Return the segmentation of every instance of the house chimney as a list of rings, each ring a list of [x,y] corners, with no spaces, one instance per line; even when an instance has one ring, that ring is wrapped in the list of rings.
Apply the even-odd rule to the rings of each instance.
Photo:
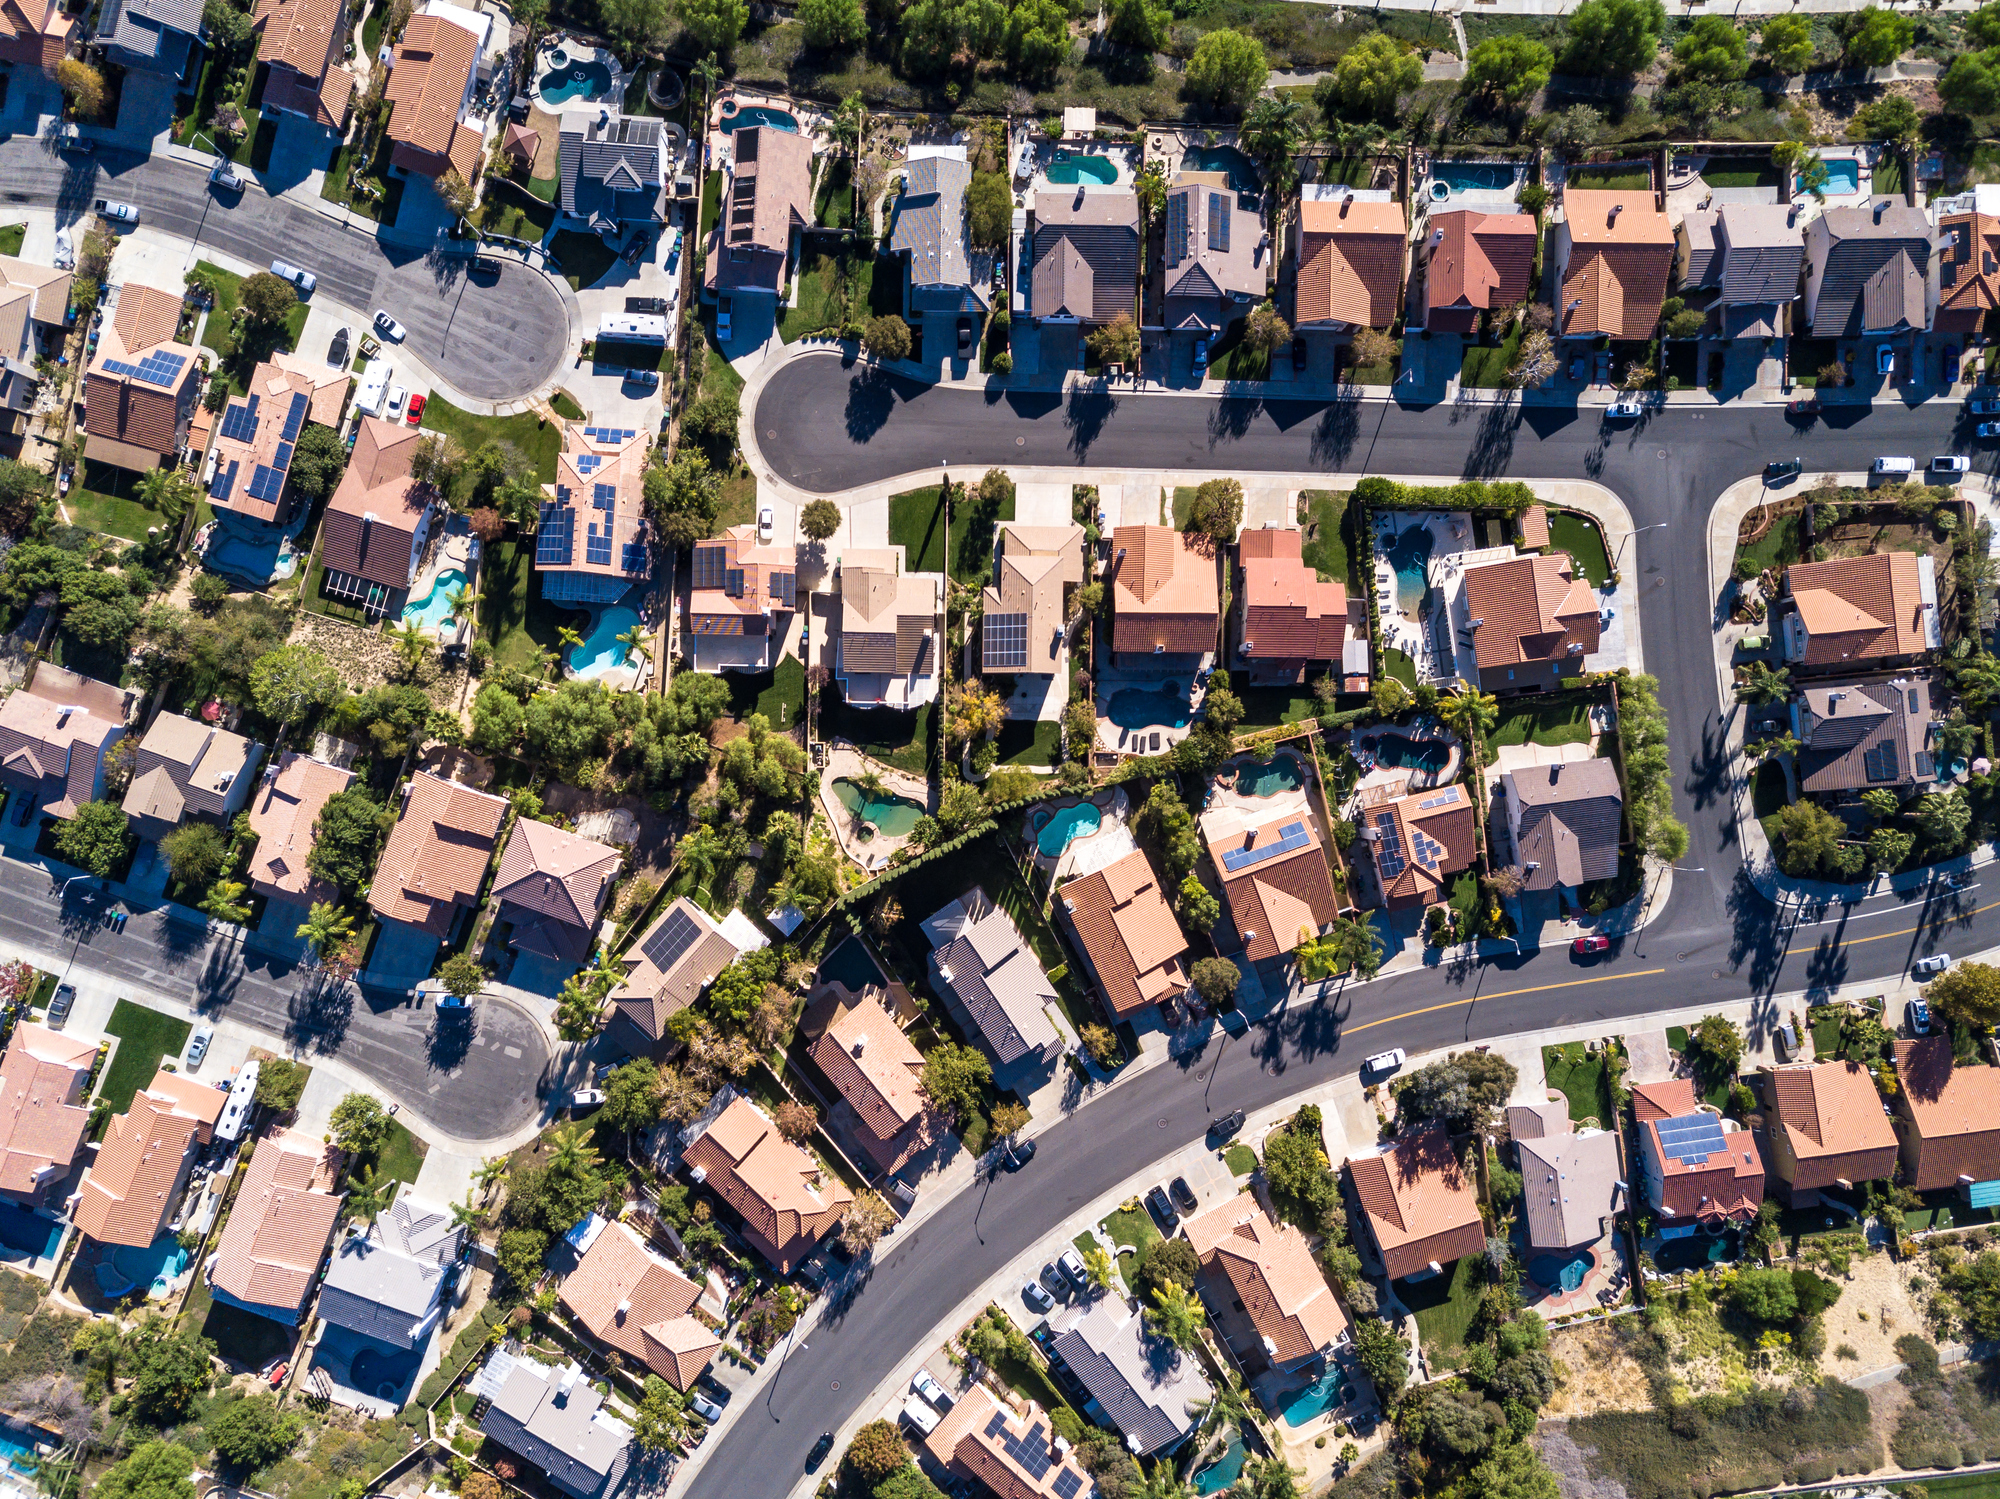
[[[1622,202],[1614,202],[1609,208],[1607,216],[1607,228],[1615,227],[1615,221],[1623,206]]]
[[[1889,199],[1883,198],[1877,200],[1873,207],[1873,221],[1879,224],[1889,204]]]
[[[868,1038],[864,1033],[855,1037],[851,1049],[854,1056],[858,1058],[864,1054]]]

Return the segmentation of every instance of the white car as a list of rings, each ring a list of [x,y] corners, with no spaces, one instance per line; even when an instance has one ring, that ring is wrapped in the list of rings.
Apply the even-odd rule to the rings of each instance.
[[[230,191],[240,191],[245,185],[244,178],[237,172],[234,162],[223,160],[217,163],[210,173],[209,182]]]
[[[1626,395],[1610,406],[1608,414],[1610,418],[1636,420],[1644,413],[1638,399]]]
[[[689,1404],[701,1418],[711,1423],[719,1422],[723,1417],[722,1408],[702,1393],[695,1391],[689,1393]]]
[[[770,506],[765,506],[760,509],[758,519],[758,528],[761,540],[768,540],[774,531],[775,519],[774,509]]]
[[[115,222],[126,225],[137,224],[139,217],[139,211],[130,204],[106,199],[97,199],[94,206],[97,212],[102,216]]]
[[[596,1088],[588,1088],[575,1091],[572,1101],[572,1108],[585,1108],[603,1105],[606,1097],[604,1090]]]
[[[1948,953],[1938,953],[1919,959],[1913,966],[1913,973],[1922,976],[1930,976],[1943,973],[1952,961]]]
[[[1933,457],[1929,465],[1929,471],[1935,474],[1951,474],[1964,473],[1969,470],[1969,458],[1961,455],[1940,455]]]
[[[928,1371],[920,1368],[911,1381],[912,1389],[940,1410],[949,1411],[954,1403],[952,1398]]]
[[[1881,374],[1888,374],[1893,371],[1895,363],[1895,352],[1893,346],[1883,345],[1877,349],[1877,371]]]
[[[1401,1047],[1369,1056],[1362,1064],[1362,1073],[1382,1076],[1400,1069],[1406,1061],[1406,1053]]]
[[[213,1039],[214,1031],[213,1026],[203,1025],[194,1032],[187,1049],[185,1063],[187,1071],[191,1073],[199,1070]]]
[[[389,390],[385,405],[385,419],[392,421],[399,419],[408,394],[406,386],[396,385]]]
[[[405,328],[385,310],[377,309],[373,315],[373,325],[384,339],[394,342],[402,342],[407,336]]]
[[[311,273],[282,260],[273,260],[270,266],[271,273],[293,284],[301,296],[309,296],[316,288],[316,277]]]

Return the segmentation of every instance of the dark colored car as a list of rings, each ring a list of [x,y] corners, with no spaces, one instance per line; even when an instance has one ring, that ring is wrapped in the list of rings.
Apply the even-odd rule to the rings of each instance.
[[[1179,1216],[1164,1187],[1157,1185],[1146,1194],[1145,1205],[1163,1234],[1170,1236],[1173,1232]]]
[[[1954,345],[1947,345],[1943,352],[1943,371],[1945,384],[1955,383],[1959,377],[1960,358],[1958,348]]]
[[[1820,399],[1815,396],[1795,399],[1787,404],[1787,414],[1794,416],[1816,416],[1822,409]]]
[[[817,1472],[831,1451],[835,1441],[834,1433],[829,1431],[821,1434],[808,1454],[805,1461],[804,1470],[808,1474]]]
[[[1292,364],[1295,372],[1302,372],[1306,369],[1308,362],[1308,350],[1307,341],[1304,336],[1296,336],[1292,342],[1291,351]]]
[[[648,230],[642,230],[635,238],[630,246],[623,252],[622,259],[628,264],[635,264],[652,244],[652,233]]]
[[[729,1402],[732,1392],[710,1373],[705,1371],[695,1380],[699,1387],[708,1393],[711,1398],[719,1404],[725,1405]]]
[[[1802,471],[1802,460],[1795,457],[1788,460],[1772,460],[1766,464],[1764,473],[1765,483],[1771,484],[1797,477]]]
[[[1191,1214],[1198,1209],[1198,1199],[1184,1177],[1177,1177],[1169,1183],[1168,1190],[1176,1206],[1185,1214]]]
[[[957,320],[956,326],[957,340],[957,357],[962,360],[968,360],[972,357],[975,347],[975,332],[973,319],[968,315],[962,315]]]
[[[328,356],[329,365],[342,366],[348,361],[351,334],[349,329],[343,327],[336,333],[329,347]]]
[[[1246,1117],[1243,1110],[1238,1109],[1213,1121],[1209,1127],[1208,1134],[1210,1138],[1219,1141],[1226,1141],[1232,1138],[1242,1129]]]
[[[1611,945],[1609,939],[1600,935],[1586,935],[1574,939],[1571,949],[1573,954],[1583,956],[1599,954],[1609,951]]]
[[[1010,1172],[1017,1171],[1033,1160],[1037,1148],[1036,1142],[1031,1139],[1018,1142],[1009,1148],[1003,1160],[1004,1167]]]
[[[497,275],[501,269],[501,262],[497,257],[485,254],[477,254],[472,259],[471,264],[474,271],[482,274]]]

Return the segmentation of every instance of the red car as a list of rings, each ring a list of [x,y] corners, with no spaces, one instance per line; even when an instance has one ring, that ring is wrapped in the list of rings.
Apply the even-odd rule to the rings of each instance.
[[[281,1363],[269,1373],[269,1381],[271,1388],[275,1390],[283,1385],[289,1366],[285,1363]]]
[[[1788,413],[1794,415],[1808,415],[1817,414],[1821,409],[1821,401],[1816,397],[1802,397],[1789,402],[1787,406]]]
[[[409,399],[406,420],[410,426],[419,426],[426,403],[426,397],[420,394],[413,394]]]
[[[1579,936],[1572,942],[1572,953],[1581,956],[1594,955],[1609,951],[1611,945],[1609,939],[1601,935]]]

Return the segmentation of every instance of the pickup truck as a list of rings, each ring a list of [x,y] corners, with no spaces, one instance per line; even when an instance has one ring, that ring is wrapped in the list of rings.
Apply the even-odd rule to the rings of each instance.
[[[139,217],[138,209],[129,204],[101,198],[95,200],[94,207],[100,215],[115,222],[128,225],[137,224]]]

